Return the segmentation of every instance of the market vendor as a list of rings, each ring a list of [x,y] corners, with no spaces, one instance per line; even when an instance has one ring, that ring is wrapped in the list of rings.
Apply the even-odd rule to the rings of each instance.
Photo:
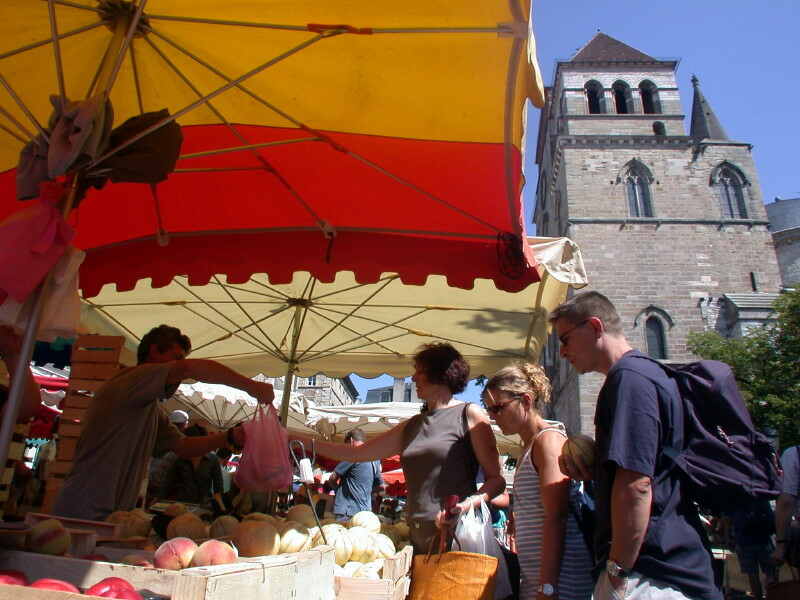
[[[151,456],[172,450],[181,458],[200,457],[219,447],[243,447],[245,432],[238,426],[221,433],[199,437],[184,437],[169,420],[157,401],[171,396],[181,382],[188,379],[231,386],[243,390],[263,403],[271,403],[274,397],[271,384],[251,380],[212,360],[185,359],[191,348],[190,340],[175,327],[160,325],[149,332],[142,338],[137,351],[138,366],[122,370],[97,391],[87,413],[82,433],[77,445],[73,468],[65,482],[57,499],[54,511],[57,515],[101,521],[115,510],[130,510],[134,508],[146,476]]]
[[[26,379],[21,403],[17,418],[17,422],[27,422],[36,412],[41,402],[40,389],[29,368],[25,368],[20,374],[16,372],[17,364],[21,349],[21,338],[10,326],[0,325],[0,359],[5,363],[9,376],[10,381],[18,376]],[[6,386],[0,384],[0,410],[5,416],[5,406],[9,390]]]

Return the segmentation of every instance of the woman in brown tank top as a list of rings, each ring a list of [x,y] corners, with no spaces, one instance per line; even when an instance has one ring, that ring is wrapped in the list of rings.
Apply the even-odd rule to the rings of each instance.
[[[453,395],[464,391],[469,378],[469,365],[457,350],[447,343],[432,343],[424,346],[414,357],[415,372],[412,379],[416,385],[418,396],[425,402],[422,412],[385,433],[357,447],[316,441],[318,453],[333,459],[364,463],[400,453],[408,490],[406,511],[414,553],[426,552],[438,526],[454,524],[456,516],[473,505],[479,508],[481,500],[487,502],[505,490],[505,482],[500,473],[499,457],[488,416],[479,406],[454,400]],[[445,497],[456,494],[460,500],[449,516],[442,509]],[[477,490],[475,480],[479,466],[483,468],[486,480]],[[310,437],[290,434],[290,438],[310,443]]]

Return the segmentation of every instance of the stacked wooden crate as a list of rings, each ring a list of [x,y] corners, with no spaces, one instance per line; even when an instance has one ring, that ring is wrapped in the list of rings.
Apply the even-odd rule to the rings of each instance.
[[[51,512],[64,479],[71,470],[79,437],[82,430],[86,412],[92,399],[93,393],[120,369],[119,358],[125,339],[119,336],[83,335],[77,338],[72,350],[70,376],[68,387],[62,406],[63,410],[58,428],[59,439],[56,460],[49,465],[45,494],[42,508],[45,513]]]
[[[336,600],[403,600],[408,594],[410,587],[410,574],[413,556],[412,546],[407,546],[393,556],[384,560],[381,579],[376,580],[338,576],[335,577]]]
[[[25,435],[29,426],[22,424],[16,424],[13,430],[6,463],[3,467],[2,474],[0,477],[0,520],[4,515],[4,509],[10,495],[10,490],[17,461],[22,460],[25,446]]]

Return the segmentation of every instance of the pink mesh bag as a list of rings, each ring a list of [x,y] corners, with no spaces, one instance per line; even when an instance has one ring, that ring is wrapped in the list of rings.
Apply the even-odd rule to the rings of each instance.
[[[288,452],[288,432],[280,425],[275,408],[270,405],[266,410],[260,404],[251,421],[244,423],[245,439],[244,450],[234,477],[235,484],[243,491],[269,491],[289,488],[292,482],[292,469]]]

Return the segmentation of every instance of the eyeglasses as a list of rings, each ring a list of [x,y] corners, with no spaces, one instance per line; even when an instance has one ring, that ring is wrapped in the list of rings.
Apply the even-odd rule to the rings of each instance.
[[[570,334],[574,331],[587,323],[590,319],[585,319],[579,323],[574,326],[566,332],[558,337],[559,341],[562,346],[567,346],[569,339]]]
[[[500,404],[496,404],[491,406],[486,407],[486,411],[491,415],[496,416],[512,403],[520,399],[514,398],[508,402]]]

